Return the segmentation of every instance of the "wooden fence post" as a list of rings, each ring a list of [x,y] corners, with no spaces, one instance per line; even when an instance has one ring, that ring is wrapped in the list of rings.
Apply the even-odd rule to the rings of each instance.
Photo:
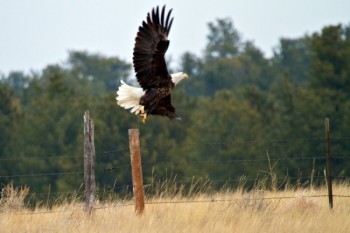
[[[84,170],[85,196],[85,200],[86,204],[85,209],[89,214],[92,214],[93,208],[95,204],[95,193],[96,189],[95,176],[95,157],[94,134],[94,125],[92,120],[89,115],[88,109],[84,114]]]
[[[326,170],[327,183],[329,202],[329,206],[331,210],[333,207],[333,203],[332,184],[332,174],[331,163],[330,144],[330,135],[329,118],[325,118],[325,136],[326,154],[326,159],[327,163]]]
[[[141,159],[140,148],[139,133],[138,129],[129,129],[129,144],[130,150],[131,166],[132,176],[133,190],[135,202],[135,211],[137,215],[141,215],[143,213],[145,205],[144,198],[143,178],[142,173],[142,168]]]

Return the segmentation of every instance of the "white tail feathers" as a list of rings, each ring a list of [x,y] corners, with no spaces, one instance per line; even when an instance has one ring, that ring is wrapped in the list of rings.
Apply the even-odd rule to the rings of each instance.
[[[127,84],[122,80],[118,90],[117,93],[116,101],[117,99],[117,104],[126,109],[130,109],[131,107],[131,113],[139,114],[143,106],[139,104],[140,99],[145,93],[143,89],[138,87],[134,87]]]

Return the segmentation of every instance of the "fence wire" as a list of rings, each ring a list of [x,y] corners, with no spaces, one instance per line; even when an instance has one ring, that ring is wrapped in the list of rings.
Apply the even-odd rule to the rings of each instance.
[[[32,177],[49,176],[56,176],[69,175],[73,175],[84,174],[84,172],[59,172],[55,173],[38,173],[28,174],[12,175],[4,176],[0,176],[0,178],[11,178],[28,177]]]
[[[214,198],[203,200],[193,200],[159,201],[146,201],[144,205],[154,205],[175,204],[181,204],[216,203],[235,203],[233,202],[239,203],[243,201],[259,201],[264,200],[268,201],[279,200],[277,201],[284,200],[302,198],[324,198],[329,196],[327,195],[305,195],[301,196],[292,196],[270,197],[249,198],[241,197],[243,198],[225,199],[214,199]],[[84,205],[80,205],[80,208],[67,208],[63,210],[58,210],[36,211],[26,212],[22,213],[18,212],[11,212],[11,214],[16,215],[25,215],[48,214],[53,214],[58,213],[71,212],[79,210],[84,211]],[[122,204],[116,204],[105,206],[96,206],[92,208],[95,210],[99,210],[115,208],[121,208],[125,207],[134,206],[134,203],[126,203]],[[333,197],[340,198],[350,198],[350,195],[333,195]],[[0,215],[5,215],[8,213],[0,212]]]
[[[268,162],[268,159],[245,159],[243,160],[224,160],[196,161],[188,161],[184,162],[170,161],[152,162],[142,163],[143,166],[167,165],[190,164],[218,164],[227,165],[232,163],[247,162]],[[31,177],[50,176],[54,176],[73,175],[84,174],[84,172],[78,171],[73,171],[71,172],[66,172],[46,173],[42,173],[20,174],[16,174],[12,175],[0,176],[0,178],[10,178]],[[326,158],[315,157],[312,157],[308,158],[273,158],[269,160],[272,161],[276,161],[297,160],[314,160],[312,159],[321,160],[325,160]],[[118,166],[109,168],[105,168],[104,167],[103,172],[111,172],[126,168],[130,168],[132,166],[129,164],[125,164]],[[346,160],[350,159],[350,157],[335,157],[332,159],[346,159]]]
[[[300,141],[320,141],[324,142],[325,138],[319,137],[305,137],[307,138],[277,139],[272,139],[266,140],[262,139],[248,140],[226,141],[212,142],[187,143],[180,144],[176,144],[162,145],[161,147],[169,149],[174,147],[178,148],[187,147],[191,147],[219,145],[251,144],[274,143],[280,143]],[[83,158],[83,155],[75,155],[71,156],[65,155],[45,155],[41,156],[26,156],[7,158],[0,158],[0,161],[11,161],[30,160],[34,159],[47,160],[53,159],[72,158]],[[101,156],[109,156],[121,152],[129,151],[129,148],[122,148],[114,150],[108,150],[100,151],[96,152],[96,157]],[[146,150],[150,149],[155,148],[159,149],[160,145],[141,145],[141,149],[145,149]],[[330,140],[335,141],[346,140],[350,140],[350,137],[330,137]]]
[[[273,158],[267,159],[269,158],[259,159],[244,159],[222,160],[213,160],[191,161],[162,161],[146,162],[142,162],[142,166],[161,166],[165,165],[194,164],[194,165],[201,164],[216,164],[227,165],[235,163],[252,162],[252,163],[259,162],[267,162],[272,161],[276,162],[281,161],[286,161],[309,160],[326,160],[326,158],[319,156],[314,156],[310,157],[289,157]],[[0,176],[0,178],[12,178],[29,177],[52,176],[74,175],[85,174],[81,171],[71,171],[69,172],[65,172],[43,173],[17,174],[9,175],[4,175]],[[118,166],[103,168],[103,172],[111,172],[118,171],[121,169],[130,168],[132,164],[123,164]],[[332,160],[350,160],[350,156],[332,156]]]

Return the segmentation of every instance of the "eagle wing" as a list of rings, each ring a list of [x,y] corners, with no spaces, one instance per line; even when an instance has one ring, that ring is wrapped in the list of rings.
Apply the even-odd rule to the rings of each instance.
[[[133,57],[134,68],[138,82],[144,90],[155,87],[166,86],[171,79],[166,65],[164,56],[169,46],[169,41],[167,38],[174,18],[170,19],[172,8],[168,13],[165,20],[165,5],[162,9],[161,14],[159,14],[159,6],[155,10],[153,7],[151,14],[148,12],[147,18],[147,22],[143,21],[136,36]]]

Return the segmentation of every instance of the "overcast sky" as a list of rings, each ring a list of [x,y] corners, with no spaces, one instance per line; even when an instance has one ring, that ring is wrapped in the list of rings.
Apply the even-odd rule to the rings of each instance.
[[[175,61],[187,50],[200,56],[207,42],[207,22],[213,22],[217,18],[229,17],[233,20],[235,28],[242,34],[244,40],[252,40],[267,56],[271,56],[273,47],[277,47],[280,37],[295,38],[318,31],[324,26],[339,23],[350,24],[350,0],[214,0],[165,0],[161,1],[155,0],[141,1],[137,0],[0,0],[0,72],[6,74],[11,71],[16,70],[28,72],[32,70],[37,71],[49,64],[63,63],[67,58],[68,50],[83,50],[108,56],[117,56],[131,63],[133,45],[138,26],[145,18],[148,11],[154,6],[166,4],[168,8],[173,8],[174,21],[170,35],[171,44],[168,52]]]

